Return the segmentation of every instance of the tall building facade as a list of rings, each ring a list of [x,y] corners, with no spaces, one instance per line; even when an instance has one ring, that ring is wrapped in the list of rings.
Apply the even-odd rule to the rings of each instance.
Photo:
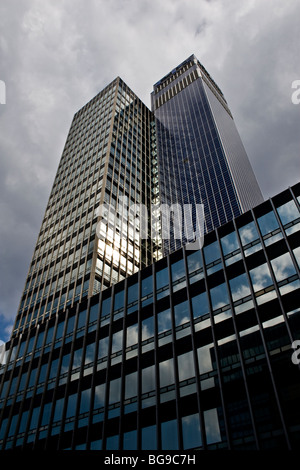
[[[30,267],[11,339],[0,351],[0,449],[149,450],[298,448],[300,438],[300,418],[297,405],[299,394],[299,366],[291,361],[291,344],[300,337],[300,236],[300,183],[263,203],[254,178],[249,188],[253,173],[247,161],[223,95],[193,55],[154,87],[153,101],[154,115],[119,77],[75,114],[55,179]],[[178,250],[172,238],[165,245],[163,258],[159,237],[152,239],[161,229],[159,216],[147,219],[148,238],[141,235],[141,227],[123,206],[143,204],[150,212],[158,211],[161,204],[205,204],[206,234],[202,248],[190,250],[181,238]],[[98,212],[99,206],[117,210],[112,219]]]
[[[151,263],[159,255],[151,240],[142,239],[129,214],[128,207],[135,204],[142,204],[149,207],[157,192],[157,170],[155,150],[155,133],[153,117],[149,110],[121,79],[117,78],[74,115],[38,237],[15,324],[14,333],[20,332],[29,325],[37,322],[85,297],[94,294]],[[107,205],[118,215],[104,224],[98,208]]]
[[[262,202],[263,198],[231,113],[223,94],[201,63],[192,55],[154,85],[151,98],[156,124],[161,203],[184,205],[204,204],[204,232],[206,233]],[[168,240],[164,240],[164,253],[173,251],[181,245],[181,240],[172,237]],[[196,221],[194,212],[194,229]]]
[[[298,449],[300,440],[300,415],[298,406],[300,390],[299,350],[293,362],[293,342],[300,339],[300,183],[205,235],[204,248],[194,251],[182,248],[97,294],[49,318],[40,325],[31,325],[23,335],[15,335],[7,345],[1,359],[0,376],[0,449],[68,450],[156,450],[168,452],[172,450],[230,450]]]

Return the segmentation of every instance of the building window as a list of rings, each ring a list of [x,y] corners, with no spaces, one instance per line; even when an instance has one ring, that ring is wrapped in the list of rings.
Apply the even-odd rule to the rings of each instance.
[[[123,449],[126,450],[136,450],[137,448],[137,432],[136,430],[132,430],[134,431],[125,432],[123,436]]]
[[[211,299],[212,305],[213,310],[217,310],[223,307],[228,304],[229,304],[229,300],[227,288],[225,283],[222,284],[217,286],[211,289],[210,290]]]
[[[182,423],[183,445],[183,449],[190,449],[202,446],[201,432],[200,427],[199,414],[197,413],[182,418]]]
[[[161,438],[162,450],[177,450],[178,448],[178,441],[177,424],[177,420],[172,420],[161,423]]]
[[[277,208],[277,211],[281,220],[282,224],[284,225],[298,218],[299,218],[300,214],[298,209],[295,204],[293,200],[292,200]]]
[[[174,372],[173,359],[169,359],[165,361],[160,363],[159,367],[160,387],[165,387],[169,385],[174,384]]]
[[[153,426],[149,426],[142,428],[142,450],[156,450],[157,448],[157,442],[156,425],[151,425]]]

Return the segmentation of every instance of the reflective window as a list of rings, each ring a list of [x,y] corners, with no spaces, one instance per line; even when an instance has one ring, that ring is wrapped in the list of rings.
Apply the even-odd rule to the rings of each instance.
[[[207,444],[211,444],[213,443],[220,442],[221,438],[219,422],[217,410],[216,408],[204,411],[204,418]]]
[[[41,347],[43,342],[44,334],[45,332],[44,331],[39,334],[38,335],[37,342],[35,348],[35,350]]]
[[[149,392],[156,389],[155,381],[155,366],[153,365],[142,370],[142,392],[143,394]]]
[[[172,420],[165,422],[161,423],[161,438],[162,450],[177,450],[178,448],[177,422],[177,420]]]
[[[138,325],[136,324],[129,327],[127,327],[126,334],[127,337],[126,342],[126,347],[128,347],[138,343]]]
[[[54,327],[50,327],[52,328],[49,328],[47,333],[46,340],[45,344],[47,344],[51,342],[53,338],[54,331]]]
[[[24,354],[25,349],[26,341],[23,341],[20,346],[20,348],[18,352],[18,356],[17,357],[19,358],[23,356]]]
[[[205,345],[197,349],[197,350],[199,369],[200,374],[203,374],[209,372],[213,370],[214,348],[213,344],[211,343],[212,344]]]
[[[190,283],[192,283],[198,281],[198,280],[203,278],[203,269],[201,252],[202,251],[198,250],[194,252],[187,252],[187,262],[188,270],[190,278]]]
[[[0,427],[0,439],[3,439],[5,435],[7,425],[8,421],[8,418],[4,418],[6,419],[3,419]]]
[[[118,450],[119,438],[119,437],[120,436],[117,435],[113,436],[107,437],[106,442],[106,449],[109,450]]]
[[[57,325],[56,338],[57,341],[59,339],[62,338],[64,326],[64,323],[62,322]]]
[[[100,440],[93,441],[91,442],[90,447],[91,450],[101,450],[102,448],[102,439],[98,439]]]
[[[175,325],[177,326],[185,323],[189,321],[190,321],[189,308],[188,301],[186,301],[174,306],[175,321]]]
[[[62,418],[63,409],[65,400],[66,399],[62,398],[55,401],[55,408],[53,420],[54,424],[56,421],[60,421]]]
[[[220,254],[219,245],[217,241],[216,241],[208,245],[203,248],[205,260],[207,265],[219,259],[220,259],[221,255]]]
[[[83,413],[88,412],[90,408],[91,390],[92,389],[86,389],[88,390],[84,390],[81,394],[80,404],[80,408],[79,412],[80,414]]]
[[[67,405],[66,418],[71,418],[69,417],[75,416],[76,411],[77,393],[70,395],[67,400]]]
[[[69,317],[67,324],[66,336],[67,335],[73,333],[74,329],[75,321],[75,316],[74,316],[70,318]]]
[[[133,285],[128,287],[127,296],[127,304],[129,305],[133,303],[138,301],[138,291],[139,293],[138,285]],[[130,312],[129,310],[128,308],[127,313],[131,313],[131,311],[133,311],[136,309],[132,309],[132,306]]]
[[[22,414],[21,420],[18,432],[21,433],[25,432],[27,424],[28,417],[29,411],[28,409],[28,411],[24,411]],[[1,434],[0,436],[1,438]]]
[[[123,330],[120,331],[116,332],[115,332],[112,337],[112,348],[111,352],[113,353],[122,350],[123,338]]]
[[[261,244],[259,240],[259,235],[256,228],[255,224],[253,221],[239,229],[239,232],[241,239],[242,244],[244,247],[245,256],[248,256],[257,251],[261,249]]]
[[[191,350],[190,352],[177,356],[178,364],[179,381],[182,381],[190,378],[195,376],[193,353]]]
[[[157,445],[156,438],[157,440],[156,431],[156,425],[146,427],[142,428],[142,449],[145,450],[155,450],[157,449]]]
[[[29,340],[26,352],[26,354],[28,354],[32,352],[33,345],[35,338],[35,336],[31,337],[33,338],[29,338],[31,339]]]
[[[131,398],[132,397],[137,396],[137,372],[134,372],[125,376],[125,399]]]
[[[256,294],[256,300],[258,304],[264,303],[276,297],[276,292],[274,289],[269,269],[267,263],[266,263],[253,269],[249,271],[254,291]]]
[[[247,277],[248,276],[244,273],[234,278],[229,281],[233,302],[250,295],[251,293]]]
[[[184,260],[182,259],[171,265],[172,282],[173,286],[173,292],[175,292],[180,289],[184,287],[185,287],[186,283],[185,272]]]
[[[93,361],[94,360],[95,350],[95,343],[92,343],[87,345],[85,353],[85,364],[87,364]]]
[[[235,250],[239,249],[239,246],[237,238],[236,232],[232,232],[227,235],[221,238],[221,244],[224,256],[235,251]]]
[[[121,383],[121,378],[117,378],[117,379],[111,381],[109,385],[109,402],[110,404],[115,403],[120,401]]]
[[[85,326],[86,318],[87,311],[85,310],[79,313],[77,329],[83,328]]]
[[[169,359],[165,361],[160,363],[159,367],[160,387],[164,387],[174,383],[174,374],[173,359]]]
[[[99,342],[98,354],[98,358],[102,358],[108,356],[108,344],[109,338],[107,337],[103,338],[101,338]]]
[[[300,214],[298,209],[294,201],[292,200],[277,208],[277,211],[281,220],[282,224],[284,225],[298,218],[299,218]]]
[[[218,242],[216,241],[211,244],[207,246],[204,246],[203,250],[204,252],[204,256],[207,268],[207,274],[209,275],[221,269],[222,267],[220,256],[221,258],[221,256]]]
[[[252,269],[249,272],[251,279],[254,291],[256,292],[259,291],[272,284],[272,280],[269,269],[267,263],[264,263],[264,264]]]
[[[270,212],[262,216],[257,219],[262,235],[265,235],[275,230],[279,227],[276,217],[273,211]]]
[[[146,278],[142,280],[141,291],[142,302],[142,306],[145,306],[151,303],[152,302],[153,288],[153,284],[152,275],[151,275]]]
[[[228,304],[229,304],[229,300],[227,288],[225,283],[222,284],[217,286],[211,289],[210,290],[211,299],[212,305],[213,310],[216,310]]]
[[[89,323],[92,323],[98,319],[99,305],[97,304],[93,305],[92,305],[90,309],[89,319]]]
[[[153,316],[150,317],[142,321],[142,341],[143,341],[154,336],[154,320]]]
[[[48,366],[48,364],[43,364],[40,369],[39,376],[38,384],[39,382],[39,384],[44,382],[45,380],[47,370]]]
[[[70,353],[64,356],[63,355],[61,366],[60,375],[60,379],[59,384],[61,384],[66,383],[67,379],[67,374],[69,369],[70,363]]]
[[[11,420],[9,431],[8,435],[9,437],[14,435],[16,431],[17,422],[19,417],[19,415],[14,415]]]
[[[172,327],[171,317],[171,313],[170,309],[168,309],[161,312],[159,312],[157,316],[158,328],[158,334],[171,329]]]
[[[192,297],[191,302],[192,300],[192,305],[193,317],[196,318],[205,314],[209,313],[209,309],[208,302],[207,294],[208,293],[204,292],[194,297]]]
[[[233,232],[221,238],[221,244],[223,252],[225,259],[225,265],[229,265],[241,259],[241,255],[240,251],[236,232]]]
[[[165,268],[161,270],[156,273],[156,280],[157,298],[158,300],[163,297],[167,295],[169,295],[169,284],[168,267],[165,267]]]
[[[294,249],[293,252],[296,259],[297,263],[300,269],[300,247],[298,247]]]
[[[14,377],[12,380],[10,388],[9,395],[13,395],[11,394],[15,393],[17,383],[18,379],[18,377]]]
[[[82,359],[82,348],[79,349],[74,351],[73,362],[72,368],[74,369],[80,367]]]
[[[32,387],[34,385],[36,377],[37,371],[36,367],[35,369],[32,369],[30,375],[29,383],[28,384],[28,388]]]
[[[296,271],[290,255],[289,253],[286,253],[270,261],[277,281],[278,282],[287,278],[292,275],[296,274]]]
[[[116,293],[114,299],[114,311],[116,311],[120,309],[124,308],[124,291],[123,291]]]
[[[137,432],[136,430],[132,430],[134,431],[125,432],[123,436],[123,449],[126,450],[136,450],[137,448]]]
[[[274,273],[277,282],[283,281],[286,279],[290,278],[288,284],[286,282],[279,286],[280,293],[283,295],[287,293],[300,287],[300,282],[298,276],[295,278],[296,270],[289,253],[286,253],[272,260],[271,259],[271,263]]]
[[[190,449],[202,446],[202,443],[200,425],[199,414],[197,413],[182,418],[182,423],[183,445],[183,449]]]
[[[142,280],[142,298],[148,295],[153,293],[153,286],[152,279],[152,275],[151,275],[146,278]]]
[[[105,325],[106,324],[110,322],[109,318],[111,306],[111,297],[110,297],[106,299],[103,299],[102,303],[101,314],[101,326]]]
[[[27,372],[22,374],[18,389],[18,391],[24,390],[25,385],[27,378],[28,377]]]
[[[32,413],[30,425],[30,430],[35,429],[37,427],[40,410],[40,407],[36,407],[38,408],[34,408]]]
[[[59,360],[58,358],[52,361],[49,375],[49,380],[54,378],[55,376],[56,378],[58,367]]]
[[[282,234],[279,230],[279,226],[275,215],[273,211],[271,211],[263,216],[258,218],[258,223],[262,234],[265,239],[265,245],[269,245],[269,244],[273,243],[282,238]],[[267,237],[267,235],[274,231],[278,231],[270,237]]]
[[[101,408],[104,406],[105,402],[105,387],[106,383],[98,385],[95,388],[94,405],[94,409]]]

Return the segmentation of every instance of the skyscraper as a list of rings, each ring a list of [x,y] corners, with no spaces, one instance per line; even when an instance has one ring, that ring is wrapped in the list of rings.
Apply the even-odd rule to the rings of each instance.
[[[21,332],[23,328],[35,323],[87,296],[94,294],[151,263],[158,253],[151,240],[142,239],[129,216],[127,207],[134,204],[143,204],[148,208],[157,190],[156,176],[157,168],[155,157],[155,134],[153,116],[149,110],[121,79],[117,78],[75,114],[65,145],[43,220],[29,270],[13,333]],[[119,217],[102,224],[97,208],[105,204],[114,209]]]
[[[30,267],[11,339],[0,350],[0,449],[87,450],[132,450],[281,449],[297,448],[300,442],[299,385],[299,368],[291,359],[291,345],[300,335],[300,236],[300,183],[269,200],[261,203],[261,196],[226,103],[220,91],[196,59],[193,55],[154,87],[153,102],[155,117],[119,77],[75,114],[55,179]],[[143,204],[149,212],[158,211],[161,204],[205,204],[206,233],[203,246],[197,250],[186,248],[184,240],[164,240],[166,256],[162,257],[160,240],[151,240],[153,224],[159,224],[153,232],[160,233],[160,217],[147,218],[148,237],[143,237],[141,226],[125,207]],[[99,206],[108,208],[108,215],[98,211]]]
[[[186,204],[204,204],[204,232],[208,232],[263,201],[262,195],[229,108],[223,94],[206,70],[193,54],[156,83],[151,96],[156,125],[161,203],[172,205],[178,203],[182,206]],[[164,254],[181,246],[182,241],[172,238],[164,241]]]

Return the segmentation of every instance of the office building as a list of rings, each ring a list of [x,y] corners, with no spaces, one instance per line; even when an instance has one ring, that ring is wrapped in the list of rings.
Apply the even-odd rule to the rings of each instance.
[[[263,201],[263,198],[228,105],[220,89],[200,62],[192,55],[155,84],[151,95],[152,107],[155,116],[160,187],[160,200],[162,204],[174,205],[204,204],[204,233],[209,232]],[[164,254],[171,252],[182,245],[182,241],[174,237],[163,241]],[[196,218],[194,210],[193,227],[195,231]],[[175,216],[178,220],[178,215],[175,210]]]
[[[155,132],[152,114],[121,79],[117,78],[75,114],[65,145],[43,220],[30,266],[15,325],[14,332],[20,332],[29,325],[42,321],[53,313],[101,290],[146,266],[159,256],[159,248],[155,247],[151,238],[142,239],[127,208],[135,204],[142,204],[149,208],[158,191],[156,158],[155,153]],[[112,208],[118,216],[106,223],[102,223],[98,208],[102,206]]]
[[[297,449],[300,441],[300,415],[299,411],[300,375],[299,366],[292,361],[292,343],[300,337],[300,236],[300,183],[205,235],[204,248],[194,251],[182,248],[97,294],[84,300],[37,325],[31,325],[23,335],[17,335],[11,339],[2,358],[0,402],[0,448],[7,449],[163,450],[216,449],[248,450],[253,449]]]

